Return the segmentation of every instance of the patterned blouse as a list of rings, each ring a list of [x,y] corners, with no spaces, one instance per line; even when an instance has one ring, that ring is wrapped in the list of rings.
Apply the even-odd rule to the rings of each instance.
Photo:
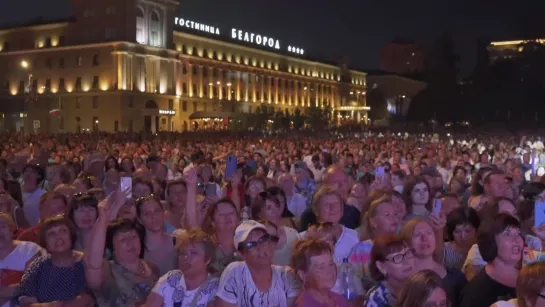
[[[151,291],[164,298],[163,305],[165,307],[175,307],[198,306],[208,306],[208,304],[214,301],[219,282],[219,278],[210,276],[205,282],[195,289],[191,290],[187,289],[183,274],[180,270],[172,270],[161,277]]]
[[[23,297],[31,297],[36,298],[39,303],[47,303],[57,301],[69,301],[82,294],[88,291],[86,286],[83,260],[81,259],[75,262],[73,266],[69,267],[58,267],[53,264],[50,254],[38,258],[32,262],[29,269],[24,273],[19,287],[14,296],[17,302]]]
[[[395,298],[390,292],[386,285],[386,282],[383,281],[374,287],[367,293],[367,297],[363,305],[365,307],[391,307],[395,306]]]

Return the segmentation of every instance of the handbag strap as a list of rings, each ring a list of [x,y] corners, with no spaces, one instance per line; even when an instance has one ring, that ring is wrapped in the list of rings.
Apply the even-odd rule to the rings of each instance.
[[[192,307],[196,307],[196,305],[201,294],[203,290],[208,284],[210,280],[210,276],[209,276],[206,281],[202,284],[200,285],[198,290],[195,294],[190,305],[188,306]]]

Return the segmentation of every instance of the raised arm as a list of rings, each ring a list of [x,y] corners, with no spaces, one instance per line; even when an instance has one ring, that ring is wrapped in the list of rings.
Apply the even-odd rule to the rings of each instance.
[[[117,216],[119,210],[124,204],[126,199],[124,190],[122,193],[119,189],[112,193],[105,199],[99,203],[99,215],[92,229],[86,236],[84,250],[84,258],[86,282],[90,289],[97,291],[99,290],[103,283],[107,268],[103,259],[106,237],[106,233],[109,222]]]

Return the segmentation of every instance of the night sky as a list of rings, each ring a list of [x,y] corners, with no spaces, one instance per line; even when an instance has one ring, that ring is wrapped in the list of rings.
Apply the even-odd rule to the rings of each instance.
[[[545,24],[541,16],[545,8],[545,0],[520,0],[516,1],[496,0],[388,0],[380,1],[358,0],[280,0],[273,1],[256,0],[182,0],[176,15],[207,24],[217,25],[222,29],[238,28],[278,38],[283,42],[303,47],[310,57],[334,62],[342,56],[347,56],[352,66],[362,69],[375,69],[379,67],[379,52],[384,45],[397,37],[409,38],[426,45],[445,31],[450,31],[455,39],[456,51],[461,57],[461,65],[463,75],[470,71],[475,59],[475,43],[478,38],[493,40],[513,39],[522,37],[545,36]],[[41,15],[45,18],[68,17],[71,13],[70,0],[28,0],[24,1],[0,0],[0,23],[22,22]]]

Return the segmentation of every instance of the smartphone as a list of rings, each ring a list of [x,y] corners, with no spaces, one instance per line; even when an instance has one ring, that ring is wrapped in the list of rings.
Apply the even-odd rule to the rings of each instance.
[[[534,205],[534,225],[536,228],[540,226],[544,223],[545,223],[545,201],[536,201]]]
[[[380,177],[384,176],[385,170],[384,166],[379,166],[378,168],[377,166],[375,173],[375,177]]]
[[[126,193],[126,197],[129,199],[133,198],[132,197],[132,177],[121,177],[121,191],[123,191]]]
[[[231,179],[237,170],[237,157],[234,155],[230,155],[227,157],[226,170],[226,177],[227,179]]]
[[[442,199],[435,199],[433,204],[432,213],[435,216],[440,216],[442,208]]]

